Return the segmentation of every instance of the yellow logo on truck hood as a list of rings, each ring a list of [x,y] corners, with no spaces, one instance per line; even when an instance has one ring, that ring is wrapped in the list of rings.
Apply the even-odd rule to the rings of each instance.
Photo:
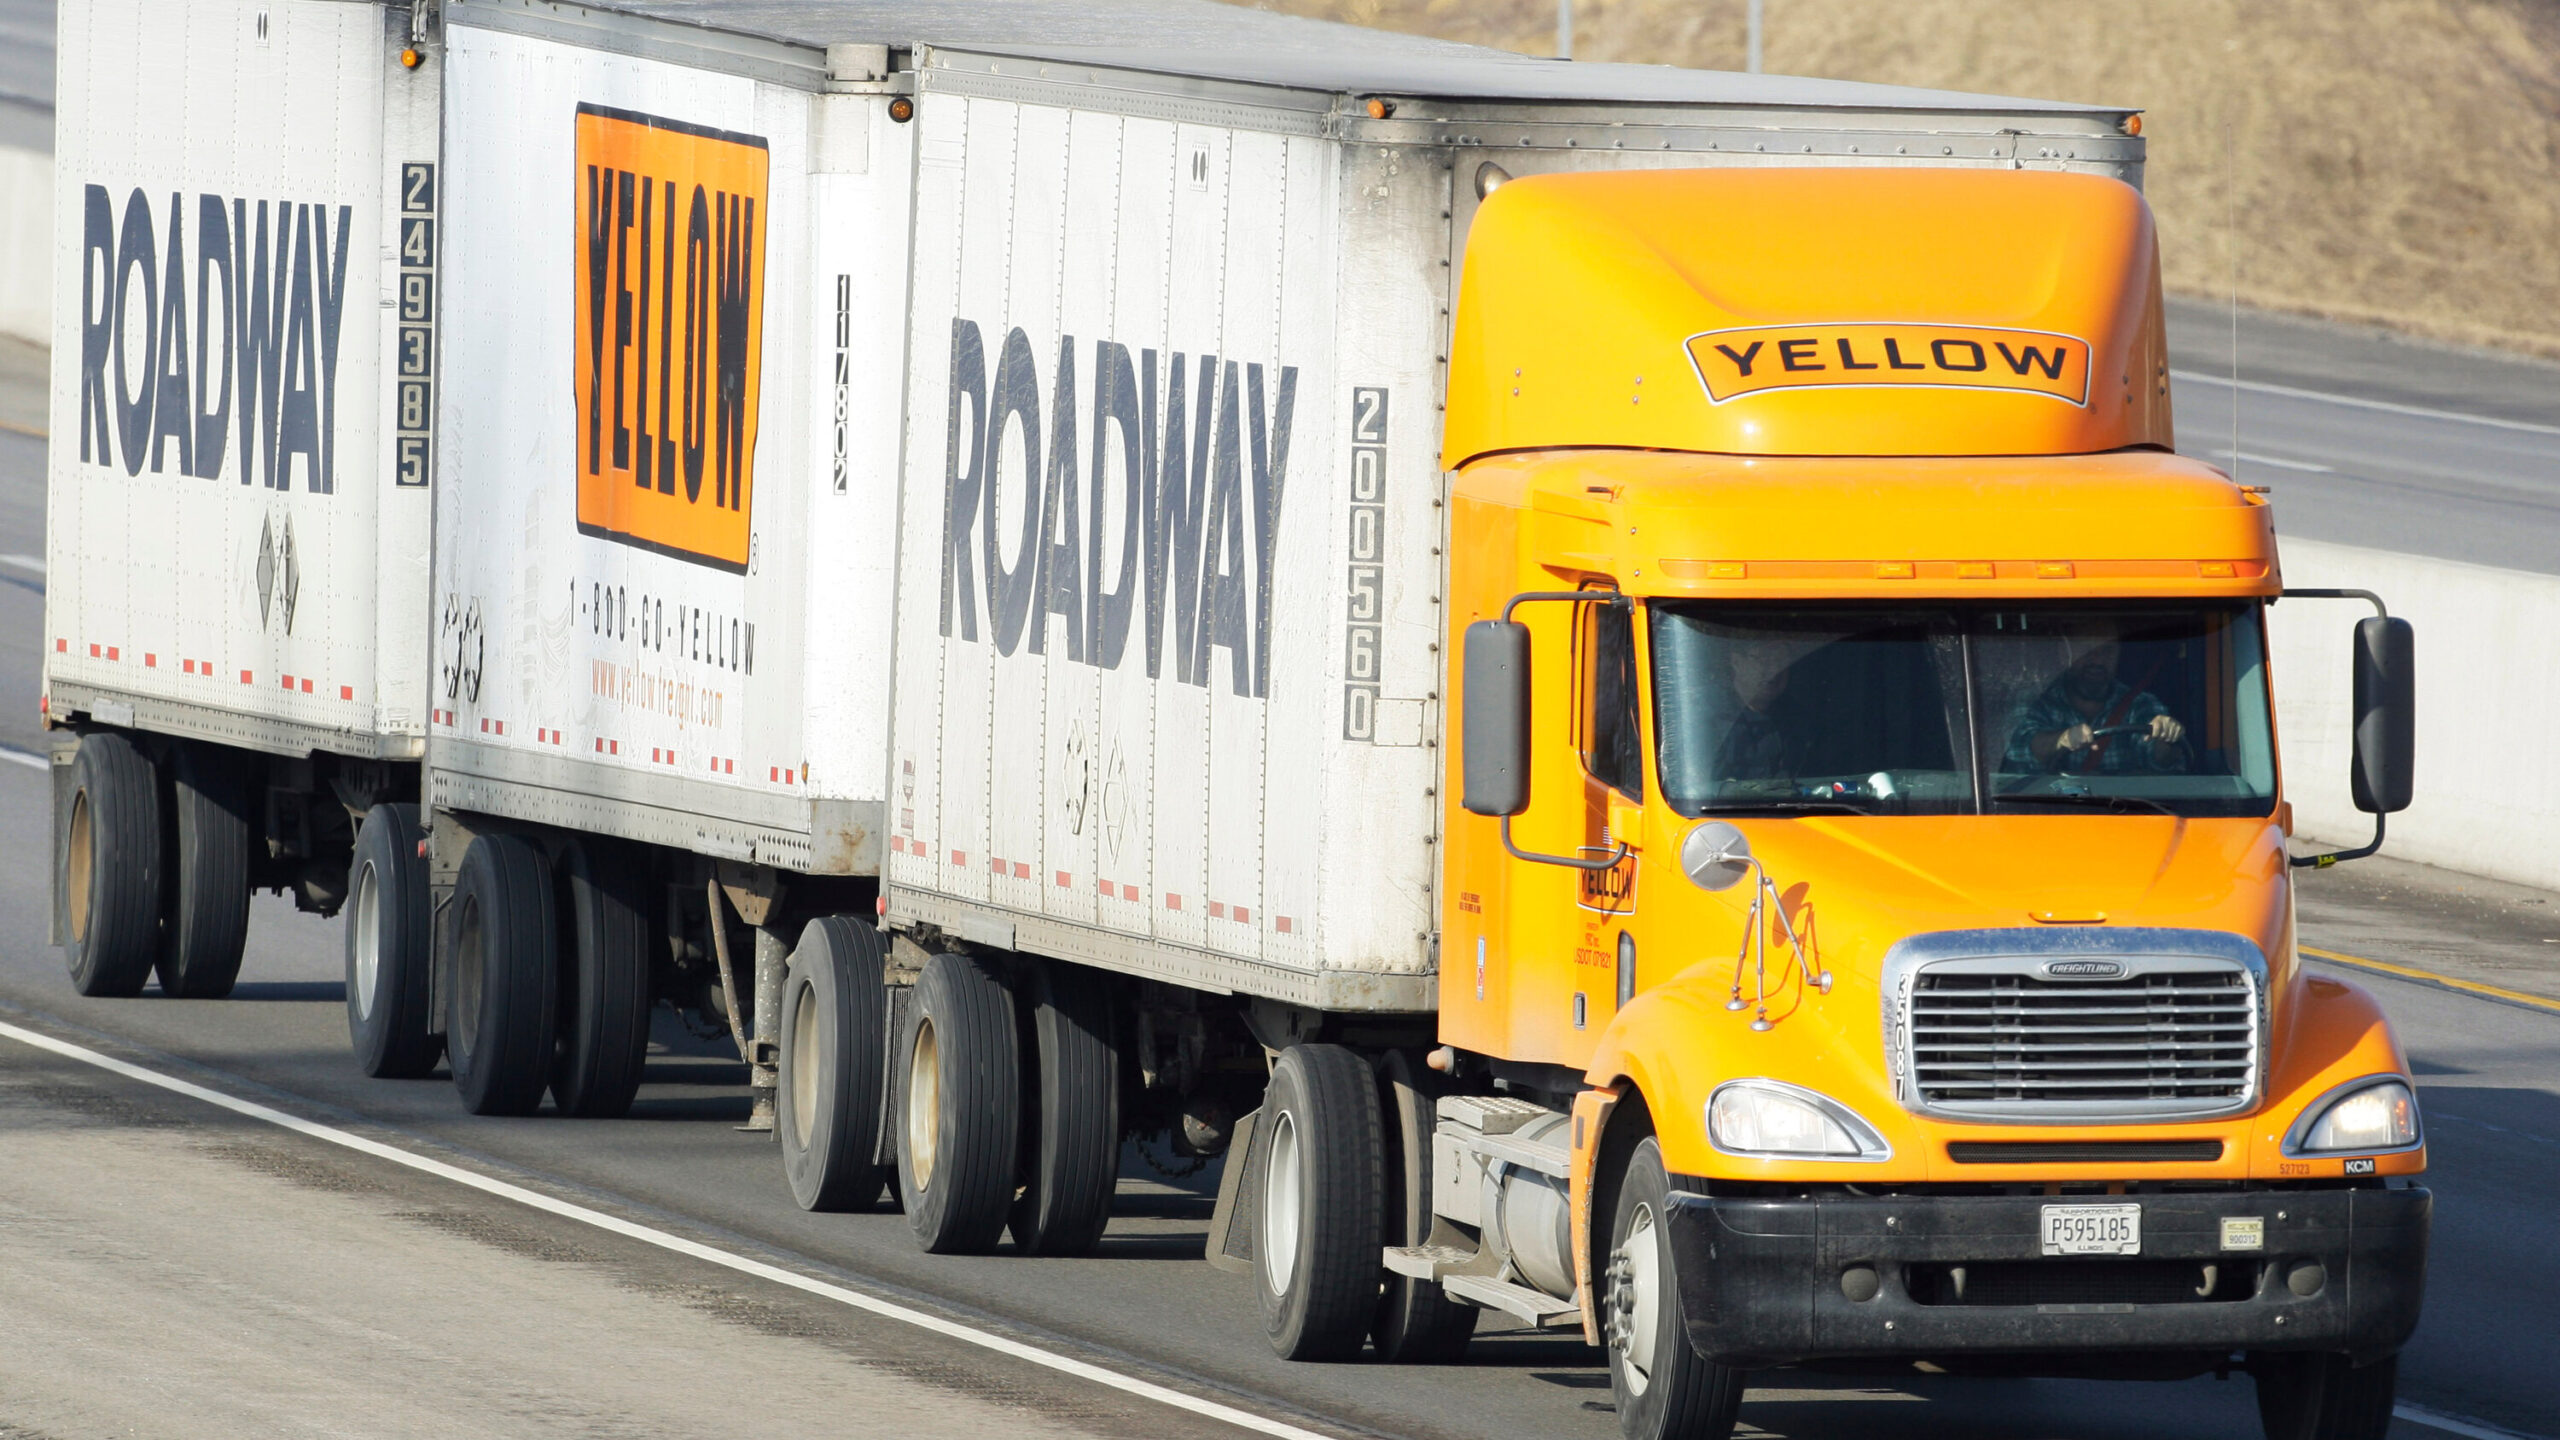
[[[1891,323],[1831,323],[1712,330],[1691,336],[1685,345],[1710,400],[1717,405],[1763,391],[1825,387],[1913,387],[2028,391],[2085,407],[2089,399],[2090,347],[2083,339],[2051,332],[1974,326]]]
[[[747,571],[759,392],[764,234],[770,227],[769,152],[764,139],[581,103],[576,114],[575,358],[577,521],[581,532],[738,573]]]

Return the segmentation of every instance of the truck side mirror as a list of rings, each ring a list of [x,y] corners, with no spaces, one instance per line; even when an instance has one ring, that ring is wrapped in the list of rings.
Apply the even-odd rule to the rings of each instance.
[[[1492,817],[1516,816],[1528,806],[1531,774],[1530,725],[1531,637],[1527,625],[1503,619],[1471,622],[1464,633],[1464,701],[1462,721],[1463,807],[1473,814]]]
[[[2360,620],[2354,631],[2352,683],[2354,721],[2351,784],[2353,803],[2363,812],[2377,814],[2398,813],[2412,802],[2414,761],[2414,674],[2413,629],[2406,619],[2377,617]]]

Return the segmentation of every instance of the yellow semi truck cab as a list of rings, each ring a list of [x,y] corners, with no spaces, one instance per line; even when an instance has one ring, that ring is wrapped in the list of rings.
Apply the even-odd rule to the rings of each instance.
[[[1438,1068],[1571,1106],[1562,1204],[1542,1210],[1589,1336],[1606,1343],[1628,1432],[1666,1435],[1725,1406],[1743,1371],[1787,1363],[2170,1376],[2247,1366],[2278,1434],[2381,1433],[2393,1355],[2418,1318],[2430,1200],[2408,1062],[2371,996],[2300,964],[2264,617],[2284,589],[2267,496],[2174,452],[2154,227],[2138,192],[2111,178],[1985,171],[1762,169],[1494,177],[1466,249],[1447,395],[1449,713],[1458,720],[1446,814]],[[2359,799],[2378,815],[2407,802],[2407,626],[2381,618],[2359,626]],[[1442,1169],[1505,1175],[1499,1107],[1442,1105]],[[1466,1213],[1499,1232],[1498,1185]]]

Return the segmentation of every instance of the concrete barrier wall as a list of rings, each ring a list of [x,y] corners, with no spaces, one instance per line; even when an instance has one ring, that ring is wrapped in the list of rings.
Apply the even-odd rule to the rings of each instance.
[[[0,146],[0,333],[40,344],[48,344],[51,282],[50,239],[54,163],[50,154]]]
[[[2289,587],[2369,588],[2414,626],[2418,696],[2415,799],[2409,810],[2391,818],[2384,854],[2543,888],[2560,889],[2560,578],[2320,542],[2283,540],[2283,575]],[[2350,631],[2354,622],[2373,612],[2357,601],[2291,600],[2276,604],[2270,624],[2283,777],[2301,836],[2359,843],[2371,833],[2371,819],[2352,806],[2348,781],[2351,747]]]

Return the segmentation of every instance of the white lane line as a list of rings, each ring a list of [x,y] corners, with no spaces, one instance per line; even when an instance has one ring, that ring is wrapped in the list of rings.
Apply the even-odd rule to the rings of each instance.
[[[2236,386],[2242,391],[2310,400],[2353,408],[2478,425],[2537,434],[2560,435],[2560,425],[2542,424],[2426,407],[2408,405],[2261,382],[2241,381]],[[2229,388],[2235,385],[2229,377],[2189,371],[2171,371],[2174,382],[2217,385]]]
[[[791,1288],[1141,1398],[1283,1440],[1330,1440],[1317,1432],[1186,1393],[964,1324],[868,1295],[521,1187],[163,1074],[12,1024],[0,1022],[1,1036],[301,1134],[435,1176],[609,1232]]]
[[[47,566],[45,561],[37,557],[14,553],[0,555],[0,564],[29,571],[39,575],[47,574]]]
[[[11,747],[0,746],[0,761],[6,761],[40,769],[49,768],[50,762],[45,756]]]
[[[2266,455],[2253,452],[2213,449],[2209,453],[2215,456],[2240,462],[2302,472],[2324,474],[2335,473],[2333,467],[2315,463]]]
[[[2394,1407],[2394,1417],[2420,1425],[2475,1440],[2542,1440],[2540,1437],[2474,1420],[2452,1416],[2402,1402]]]

